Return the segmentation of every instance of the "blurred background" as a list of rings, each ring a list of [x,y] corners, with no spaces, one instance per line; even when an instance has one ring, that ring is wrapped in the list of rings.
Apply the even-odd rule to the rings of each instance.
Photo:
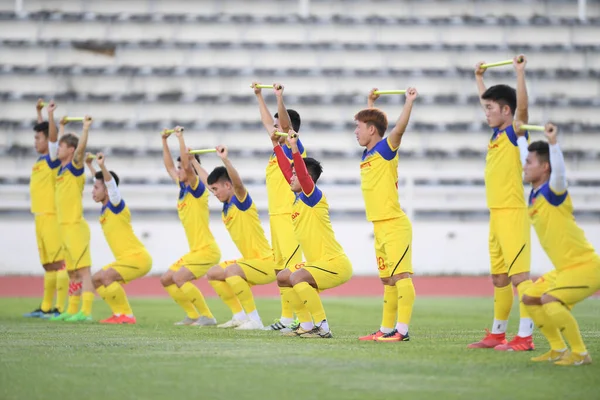
[[[187,145],[197,148],[226,144],[260,211],[265,231],[269,235],[264,172],[272,148],[261,123],[256,100],[250,85],[252,81],[284,84],[286,105],[298,111],[302,118],[301,135],[309,154],[322,162],[324,169],[320,184],[329,201],[335,232],[351,258],[357,275],[376,275],[371,225],[365,221],[358,163],[362,152],[354,137],[354,114],[366,105],[366,95],[373,86],[383,90],[416,87],[420,94],[400,149],[399,184],[400,202],[414,223],[414,262],[416,274],[482,274],[488,272],[487,217],[483,179],[487,143],[491,134],[479,104],[473,73],[476,61],[497,62],[524,52],[528,57],[527,76],[531,124],[558,123],[576,215],[593,245],[600,246],[600,0],[549,0],[545,1],[481,0],[349,0],[345,1],[309,0],[169,0],[72,0],[66,1],[0,0],[0,235],[0,274],[40,274],[33,219],[29,212],[28,179],[36,156],[33,146],[35,103],[39,97],[58,102],[57,117],[93,115],[94,121],[88,144],[90,150],[107,152],[107,165],[121,176],[121,191],[133,214],[135,231],[142,237],[154,258],[153,273],[161,273],[187,249],[184,234],[176,215],[177,188],[162,167],[160,130],[179,124],[185,126]],[[113,260],[97,221],[100,207],[91,200],[91,178],[83,196],[86,215],[92,229],[93,270]],[[219,219],[221,204],[211,197],[212,228],[226,260],[238,255]],[[386,96],[377,101],[392,125],[402,109],[403,96]],[[487,71],[486,84],[516,84],[512,65]],[[551,268],[533,233],[533,273],[542,273]],[[203,164],[210,169],[220,164],[214,155],[203,156]],[[271,112],[276,112],[275,97],[264,90]],[[71,124],[69,130],[80,133],[81,124]]]

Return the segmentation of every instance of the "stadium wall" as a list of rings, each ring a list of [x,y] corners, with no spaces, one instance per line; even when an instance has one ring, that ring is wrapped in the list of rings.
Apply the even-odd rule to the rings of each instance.
[[[461,222],[457,221],[437,222],[416,221],[413,226],[413,262],[415,271],[419,274],[437,275],[458,274],[469,275],[484,274],[488,272],[489,260],[487,250],[488,227],[486,222]],[[0,275],[15,274],[20,275],[41,274],[36,244],[33,219],[4,219],[0,222],[1,248]],[[188,250],[183,230],[176,217],[160,219],[134,216],[134,228],[149,250],[154,260],[152,274],[159,274],[167,270],[169,266]],[[376,274],[371,226],[367,221],[355,219],[334,219],[332,222],[338,239],[346,250],[353,263],[355,275],[367,276]],[[91,230],[91,249],[93,264],[93,270],[97,270],[114,259],[104,239],[99,223],[94,219],[88,219]],[[239,253],[232,243],[222,223],[217,219],[212,220],[212,230],[222,250],[223,260],[236,258]],[[532,273],[539,275],[549,270],[551,266],[532,230]],[[594,247],[600,250],[600,225],[591,223],[581,224]],[[269,236],[268,221],[262,220],[265,231]]]

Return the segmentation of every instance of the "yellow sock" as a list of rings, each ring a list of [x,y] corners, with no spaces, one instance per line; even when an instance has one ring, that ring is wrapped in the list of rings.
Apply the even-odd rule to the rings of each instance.
[[[291,309],[297,314],[298,320],[302,323],[312,322],[312,318],[310,313],[294,289],[290,287],[281,287],[280,290],[283,299],[287,302]]]
[[[514,298],[513,289],[511,284],[503,287],[494,287],[494,319],[501,321],[506,321],[508,320],[513,303]]]
[[[577,322],[567,307],[558,302],[552,302],[543,305],[543,308],[546,313],[563,335],[566,340],[571,347],[571,352],[581,354],[587,351],[582,339],[580,331]]]
[[[180,289],[184,294],[189,301],[195,306],[198,311],[200,315],[205,316],[209,318],[214,318],[206,302],[204,297],[200,291],[195,285],[190,282],[186,282]]]
[[[527,308],[528,314],[540,331],[548,341],[552,350],[559,351],[565,350],[567,346],[564,341],[560,332],[554,323],[546,313],[544,309],[541,305],[524,305]]]
[[[400,324],[404,324],[408,326],[410,323],[416,295],[414,286],[411,278],[407,278],[405,279],[401,279],[396,282],[395,285],[397,289],[398,296],[397,300],[398,306],[398,317],[397,322]]]
[[[226,281],[241,304],[246,314],[249,314],[257,309],[254,300],[253,295],[249,286],[247,282],[242,278],[238,276],[226,277]]]
[[[384,285],[383,313],[381,327],[382,328],[392,331],[396,323],[398,311],[398,291],[396,286]]]
[[[56,272],[56,300],[55,307],[62,313],[65,308],[65,303],[67,299],[68,295],[69,285],[69,277],[66,268],[64,268]]]
[[[113,313],[116,314],[128,315],[132,315],[133,313],[130,306],[125,292],[121,284],[117,282],[113,282],[108,286],[106,288],[106,296],[112,303]]]
[[[75,314],[78,312],[81,299],[81,295],[72,295],[68,297],[68,307],[66,312],[69,314]]]
[[[83,292],[82,297],[82,304],[81,311],[84,315],[89,316],[92,314],[92,309],[93,303],[95,296],[93,292]],[[107,290],[108,292],[108,287]]]
[[[232,289],[227,282],[213,280],[209,280],[209,282],[215,291],[226,305],[230,308],[233,315],[240,313],[243,309],[238,299]]]
[[[322,321],[327,319],[326,314],[324,309],[319,295],[316,289],[315,289],[305,282],[301,282],[293,287],[293,288],[312,316],[315,323],[318,324]]]
[[[521,282],[517,287],[519,302],[520,317],[521,319],[526,318],[530,318],[530,316],[528,312],[528,307],[525,306],[521,300],[525,292],[533,283],[530,279],[525,281]]]
[[[171,283],[171,285],[164,287],[167,292],[181,308],[185,311],[188,318],[193,319],[199,319],[200,315],[193,304],[181,290],[177,285]]]
[[[111,311],[113,315],[117,313],[114,303],[114,300],[112,296],[107,296],[107,291],[105,286],[99,286],[96,290],[96,291],[101,298],[105,301],[111,310]]]
[[[57,271],[46,271],[44,275],[44,284],[43,299],[41,305],[41,311],[48,312],[52,307],[52,303],[57,282]]]
[[[286,290],[289,291],[294,289],[287,287],[280,287],[281,309],[281,318],[285,318],[292,319],[293,317],[293,309],[291,305],[288,300],[286,300],[284,296],[284,293]]]

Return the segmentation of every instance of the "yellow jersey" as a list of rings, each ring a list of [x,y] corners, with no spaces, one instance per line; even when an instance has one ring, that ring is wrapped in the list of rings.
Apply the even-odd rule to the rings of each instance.
[[[290,188],[290,186],[278,165],[277,158],[274,152],[269,159],[266,169],[266,186],[268,198],[268,205],[269,215],[291,214],[291,206],[294,200],[294,195]],[[291,148],[284,144],[282,147],[287,158],[292,162],[292,155]],[[302,144],[298,140],[298,147],[302,157],[306,157],[306,153]]]
[[[58,222],[62,224],[80,222],[83,218],[83,192],[85,181],[84,169],[82,165],[79,169],[72,161],[67,164],[60,167],[56,181],[56,193],[55,193]]]
[[[520,157],[520,153],[517,142],[518,137],[515,132],[514,128],[512,125],[502,131],[495,128],[488,144],[488,151],[486,156],[485,177],[486,198],[488,208],[526,208],[523,181],[523,168]],[[527,132],[526,137],[529,141],[529,135]]]
[[[246,197],[240,200],[234,195],[229,202],[223,204],[222,219],[233,241],[244,259],[265,259],[274,257],[272,249],[267,240],[259,218],[258,210],[250,195],[246,192]]]
[[[336,239],[331,223],[329,213],[329,207],[326,198],[316,185],[313,191],[309,196],[302,192],[296,195],[293,205],[291,217],[295,235],[297,240],[301,247],[308,263],[320,260],[329,260],[341,255],[345,254],[343,249]]]
[[[52,161],[49,153],[39,157],[33,166],[30,181],[31,212],[35,214],[56,214],[55,199],[55,190],[57,174],[61,163],[58,159]]]
[[[131,212],[122,198],[118,205],[113,205],[110,201],[102,207],[101,214],[99,219],[103,232],[114,257],[118,260],[131,255],[146,251],[144,246],[134,233],[131,223]]]
[[[360,166],[361,178],[361,187],[365,204],[366,214],[368,221],[375,221],[386,220],[401,217],[404,213],[400,206],[398,192],[398,156],[397,152],[398,148],[393,148],[389,142],[389,138],[383,138],[370,150],[365,150],[363,154]]]
[[[202,249],[206,247],[216,245],[214,237],[209,227],[209,221],[208,192],[204,184],[198,179],[193,187],[179,182],[180,190],[177,206],[178,216],[184,228],[189,245],[190,251],[194,251]]]
[[[573,213],[572,201],[568,191],[559,194],[552,191],[548,181],[536,190],[532,190],[529,199],[529,215],[542,246],[555,268],[559,270],[582,264],[594,259],[600,260],[593,247],[587,240],[583,231],[576,223]]]

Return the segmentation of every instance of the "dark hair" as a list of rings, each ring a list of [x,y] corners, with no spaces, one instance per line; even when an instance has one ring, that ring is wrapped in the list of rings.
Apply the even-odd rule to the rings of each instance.
[[[536,141],[531,143],[528,147],[528,151],[536,154],[540,163],[548,163],[550,166],[549,153],[549,144],[544,141]]]
[[[313,181],[316,184],[321,175],[323,171],[322,164],[321,166],[320,162],[315,159],[310,157],[305,157],[304,160],[307,170]]]
[[[75,134],[71,133],[68,133],[64,135],[59,139],[59,143],[64,143],[68,146],[70,147],[77,148],[79,139]]]
[[[507,85],[496,85],[490,87],[485,91],[481,97],[484,100],[490,100],[498,103],[500,107],[509,106],[512,115],[514,116],[516,109],[517,97],[515,89]]]
[[[117,186],[119,185],[120,180],[118,176],[115,172],[111,171],[109,171]],[[102,171],[98,171],[95,175],[96,180],[100,180],[104,181],[104,177]]]
[[[360,121],[364,123],[368,126],[374,126],[377,130],[378,134],[383,137],[388,126],[388,122],[386,114],[380,110],[375,108],[367,108],[369,109],[364,109],[357,113],[354,117],[355,120]]]
[[[34,124],[33,130],[37,133],[38,132],[42,132],[47,139],[49,135],[49,123],[46,121],[43,122]]]
[[[292,128],[295,132],[299,132],[301,124],[301,120],[300,116],[298,112],[292,109],[287,109],[287,112],[289,116],[292,127]],[[278,113],[275,113],[274,118],[279,118]]]
[[[194,154],[193,156],[196,160],[199,164],[200,162],[200,158],[198,154]],[[181,157],[179,157],[181,156],[177,157],[177,162],[181,162]]]
[[[208,175],[207,180],[208,185],[211,185],[216,183],[221,180],[225,180],[229,182],[231,182],[231,180],[225,167],[221,166],[217,167]]]

